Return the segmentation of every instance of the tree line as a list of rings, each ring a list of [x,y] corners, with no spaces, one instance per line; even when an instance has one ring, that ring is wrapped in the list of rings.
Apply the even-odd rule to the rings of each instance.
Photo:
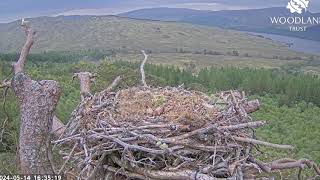
[[[303,101],[320,106],[320,79],[318,75],[298,73],[289,73],[286,71],[279,69],[257,69],[247,68],[225,67],[217,68],[219,67],[210,67],[202,69],[196,74],[195,74],[184,69],[172,66],[156,65],[148,64],[146,67],[146,71],[149,75],[153,75],[164,79],[167,85],[173,86],[183,84],[188,87],[207,92],[212,93],[219,91],[233,89],[243,90],[252,95],[273,95],[277,97],[281,105],[292,105],[298,102]],[[120,61],[114,63],[123,66],[128,66],[133,68],[137,68],[139,64]]]

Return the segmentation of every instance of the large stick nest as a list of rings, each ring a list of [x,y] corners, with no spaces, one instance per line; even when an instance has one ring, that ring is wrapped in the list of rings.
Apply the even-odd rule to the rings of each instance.
[[[291,146],[273,144],[260,141],[254,139],[254,128],[264,125],[262,121],[253,121],[248,114],[259,107],[258,103],[250,104],[244,96],[244,94],[237,91],[229,91],[209,96],[200,92],[186,90],[182,88],[158,88],[135,87],[114,92],[103,91],[85,99],[74,111],[63,135],[53,143],[61,147],[60,154],[64,156],[65,163],[59,171],[71,174],[71,168],[74,175],[82,179],[94,179],[105,171],[111,180],[125,177],[132,179],[207,179],[237,177],[249,177],[253,172],[268,171],[263,168],[270,168],[266,164],[260,163],[253,158],[253,148],[258,144],[270,146],[276,148],[291,149]]]

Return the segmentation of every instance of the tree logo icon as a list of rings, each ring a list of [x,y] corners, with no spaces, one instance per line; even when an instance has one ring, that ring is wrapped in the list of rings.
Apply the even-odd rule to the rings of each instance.
[[[288,2],[287,9],[289,9],[291,13],[295,13],[302,14],[303,10],[306,11],[309,5],[309,2],[311,1],[307,0],[291,0]]]

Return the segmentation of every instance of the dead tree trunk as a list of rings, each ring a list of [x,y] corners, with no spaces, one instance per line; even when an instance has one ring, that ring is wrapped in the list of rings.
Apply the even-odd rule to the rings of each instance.
[[[11,84],[13,90],[18,100],[21,118],[20,121],[19,150],[19,156],[21,172],[23,174],[53,174],[54,172],[51,162],[51,150],[50,145],[53,113],[60,97],[60,90],[57,82],[46,80],[37,82],[33,80],[22,71],[28,54],[33,44],[33,39],[35,32],[26,23],[21,23],[27,36],[26,42],[22,49],[19,60],[13,65],[14,75]]]

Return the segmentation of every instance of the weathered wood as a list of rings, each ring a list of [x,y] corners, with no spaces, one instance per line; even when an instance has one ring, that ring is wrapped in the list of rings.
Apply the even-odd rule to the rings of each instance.
[[[273,171],[280,170],[288,169],[297,168],[303,169],[306,165],[309,168],[313,169],[317,175],[320,175],[320,168],[312,161],[307,159],[303,159],[297,160],[285,158],[273,161],[269,163],[265,163],[260,161],[253,158],[249,158],[248,160],[256,164],[265,172],[269,173]]]
[[[248,114],[252,113],[259,110],[260,106],[260,103],[258,99],[254,99],[256,100],[249,101],[245,104],[244,105],[243,107]]]
[[[19,103],[20,113],[21,118],[20,123],[19,150],[19,154],[21,173],[26,174],[48,174],[53,173],[50,160],[51,153],[50,142],[50,134],[52,126],[53,113],[60,97],[60,90],[56,81],[41,81],[39,82],[31,80],[28,76],[23,73],[18,73],[13,78],[12,87]]]
[[[17,98],[20,110],[20,123],[19,146],[19,158],[21,174],[53,174],[54,172],[51,160],[52,155],[50,146],[51,142],[51,132],[52,128],[53,114],[60,96],[60,89],[57,82],[46,80],[37,82],[33,80],[23,72],[25,62],[34,41],[33,39],[35,32],[28,25],[25,21],[22,21],[22,26],[27,36],[26,42],[21,51],[19,60],[13,65],[14,75],[11,82],[11,86]]]
[[[78,78],[80,81],[80,88],[81,100],[84,100],[87,96],[91,95],[90,90],[91,83],[92,79],[94,76],[92,73],[88,72],[82,72],[78,73],[75,73],[73,77],[73,78],[78,77]]]
[[[140,70],[142,83],[144,87],[147,87],[147,84],[145,79],[145,75],[144,66],[148,58],[148,56],[145,52],[144,50],[140,51],[142,52],[144,56],[144,60],[142,62],[140,66]]]
[[[35,32],[29,25],[24,22],[23,20],[21,25],[27,36],[26,42],[25,43],[21,51],[20,56],[17,62],[13,64],[13,69],[15,74],[17,74],[21,72],[23,72],[24,67],[26,59],[32,46],[34,42],[34,38]]]
[[[232,136],[233,139],[237,141],[253,144],[263,145],[266,146],[274,148],[283,149],[294,149],[294,147],[290,145],[286,145],[276,144],[271,143],[258,140],[249,138],[238,137],[236,136]]]
[[[57,138],[61,136],[65,130],[65,126],[61,121],[60,119],[55,116],[53,117],[52,130],[53,131],[51,131],[55,138]]]

